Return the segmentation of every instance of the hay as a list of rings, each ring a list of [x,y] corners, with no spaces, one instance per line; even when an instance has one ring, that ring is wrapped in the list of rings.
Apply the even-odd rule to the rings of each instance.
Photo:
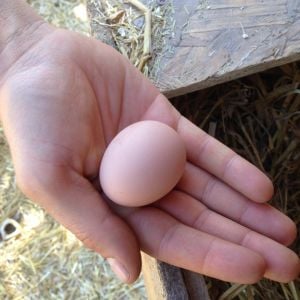
[[[174,21],[172,21],[173,10],[172,1],[168,0],[164,1],[160,5],[158,0],[141,1],[133,0],[122,1],[102,0],[102,9],[106,19],[106,23],[102,21],[102,17],[98,24],[110,28],[117,49],[135,65],[145,75],[151,78],[155,78],[160,66],[160,58],[168,51],[170,51],[167,41],[174,31]]]
[[[276,191],[271,203],[294,220],[298,228],[300,224],[300,96],[300,63],[294,63],[278,68],[191,94],[173,99],[173,104],[187,117],[206,131],[213,130],[216,137],[230,147],[264,171],[268,173],[275,185]],[[261,300],[299,300],[300,283],[299,279],[289,284],[280,284],[265,279],[253,286],[224,284],[208,279],[211,294],[215,294],[214,289],[220,287],[216,294],[219,296],[223,293],[220,299]],[[299,231],[298,237],[292,248],[296,253],[300,253]]]
[[[17,300],[64,299],[145,299],[145,293],[142,278],[131,286],[124,285],[116,279],[105,260],[95,253],[85,248],[72,234],[57,223],[39,207],[23,196],[16,187],[13,168],[7,146],[4,140],[3,132],[0,131],[0,224],[9,218],[17,219],[21,227],[21,234],[8,240],[0,240],[0,299],[6,300],[11,299]]]
[[[27,1],[45,20],[54,25],[58,27],[72,30],[80,33],[86,35],[90,35],[90,28],[86,12],[85,0],[27,0]]]

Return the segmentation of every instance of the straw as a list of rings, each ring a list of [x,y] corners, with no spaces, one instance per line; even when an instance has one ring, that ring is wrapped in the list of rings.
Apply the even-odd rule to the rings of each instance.
[[[159,5],[157,0],[146,1],[132,0],[123,1],[101,0],[103,12],[106,17],[106,22],[103,22],[103,18],[99,16],[99,20],[98,24],[104,27],[109,26],[117,49],[135,65],[145,75],[153,79],[160,68],[159,62],[163,54],[170,50],[166,39],[172,34],[174,23],[172,20],[172,0],[166,0],[163,5]]]
[[[300,63],[298,62],[238,80],[173,99],[172,102],[181,113],[210,133],[213,124],[213,132],[216,137],[269,175],[274,183],[275,187],[275,195],[270,203],[288,215],[296,224],[299,229],[300,222],[300,106],[300,95],[299,91],[300,73]],[[299,300],[299,280],[286,284],[281,284],[268,280],[262,280],[258,284],[249,286],[227,284],[222,293],[218,292],[220,299],[243,299],[247,300],[253,298],[257,300]],[[292,248],[296,253],[300,253],[299,235]],[[211,293],[217,283],[209,284]]]

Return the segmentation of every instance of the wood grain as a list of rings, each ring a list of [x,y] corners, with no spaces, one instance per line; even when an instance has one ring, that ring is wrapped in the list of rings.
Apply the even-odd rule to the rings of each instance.
[[[210,0],[205,1],[193,0],[186,1],[174,0],[174,17],[176,21],[175,36],[171,42],[175,48],[173,55],[163,58],[161,71],[155,81],[157,86],[170,96],[182,94],[230,80],[299,59],[300,55],[300,0]]]
[[[143,275],[148,297],[149,300],[210,300],[205,282],[202,276],[193,272],[187,271],[157,260],[142,252]]]
[[[173,37],[168,39],[166,48],[172,48],[171,52],[165,51],[160,64],[160,70],[155,78],[150,78],[159,89],[169,97],[183,94],[224,82],[300,59],[300,0],[173,0],[175,28]],[[89,10],[91,15],[91,26],[96,37],[101,38],[101,32],[106,29],[92,21],[100,16],[90,4]],[[91,3],[100,2],[102,0],[87,0]],[[144,4],[148,5],[148,0],[141,0]],[[112,43],[108,38],[108,43]]]

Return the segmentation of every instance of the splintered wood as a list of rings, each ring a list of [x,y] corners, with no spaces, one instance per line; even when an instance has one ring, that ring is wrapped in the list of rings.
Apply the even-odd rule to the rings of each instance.
[[[152,21],[146,27],[145,17],[141,26],[144,34],[135,36],[136,43],[127,44],[129,39],[134,39],[134,35],[130,36],[126,30],[121,31],[117,35],[117,44],[133,48],[141,47],[139,53],[135,59],[131,54],[128,58],[138,67],[142,69],[142,60],[148,57],[140,44],[144,42],[147,32],[152,34],[152,52],[150,61],[146,61],[142,72],[149,77],[157,87],[168,96],[173,96],[193,91],[237,78],[300,59],[300,1],[294,0],[190,0],[183,1],[179,0],[156,1],[152,0],[126,1],[131,3],[126,3],[121,0],[111,7],[122,6],[127,13],[132,13],[134,5],[144,16],[146,10],[152,14]],[[94,32],[105,26],[93,20],[106,12],[96,13],[89,4],[92,28]],[[105,25],[116,37],[114,31],[117,25]],[[162,12],[168,7],[167,12],[153,20],[158,11]],[[157,34],[154,29],[160,19],[159,27],[161,35]],[[162,40],[159,47],[154,46],[158,39]],[[87,0],[91,3],[97,1],[105,2],[107,0]],[[118,49],[124,54],[129,52]],[[151,25],[151,30],[146,29]],[[114,4],[114,0],[108,1]],[[166,16],[169,20],[163,20]]]

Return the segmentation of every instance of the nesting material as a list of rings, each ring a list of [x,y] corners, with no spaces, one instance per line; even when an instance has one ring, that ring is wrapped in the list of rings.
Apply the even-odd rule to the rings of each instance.
[[[101,0],[102,8],[106,21],[104,23],[102,16],[98,23],[104,27],[109,27],[117,49],[126,57],[141,71],[147,76],[155,79],[155,75],[159,69],[160,58],[169,50],[166,41],[172,36],[175,22],[172,19],[173,11],[172,0],[163,1],[151,0],[147,1],[137,0],[116,1],[112,0]]]
[[[300,62],[284,66],[238,80],[173,99],[172,101],[179,111],[195,123],[237,152],[269,175],[275,186],[275,195],[270,203],[290,217],[300,229],[300,109]],[[300,300],[300,281],[296,280],[288,284],[281,284],[268,280],[263,280],[254,285],[242,285],[226,284],[215,280],[207,279],[209,290],[213,300],[219,297],[223,300],[235,299],[244,300],[254,299],[259,300]],[[296,253],[300,254],[300,241],[299,235],[292,248]]]
[[[7,300],[76,299],[91,299],[146,299],[144,286],[141,278],[131,286],[124,285],[115,277],[106,261],[97,254],[84,247],[76,237],[57,223],[42,209],[23,196],[16,186],[14,172],[8,147],[5,140],[2,128],[0,128],[0,226],[1,230],[0,239],[0,300]],[[19,231],[13,236],[13,227],[7,227],[10,223]],[[6,234],[2,235],[4,230]]]
[[[27,0],[27,1],[45,20],[58,27],[63,28],[69,29],[80,33],[86,35],[90,35],[90,28],[87,16],[85,0]]]

